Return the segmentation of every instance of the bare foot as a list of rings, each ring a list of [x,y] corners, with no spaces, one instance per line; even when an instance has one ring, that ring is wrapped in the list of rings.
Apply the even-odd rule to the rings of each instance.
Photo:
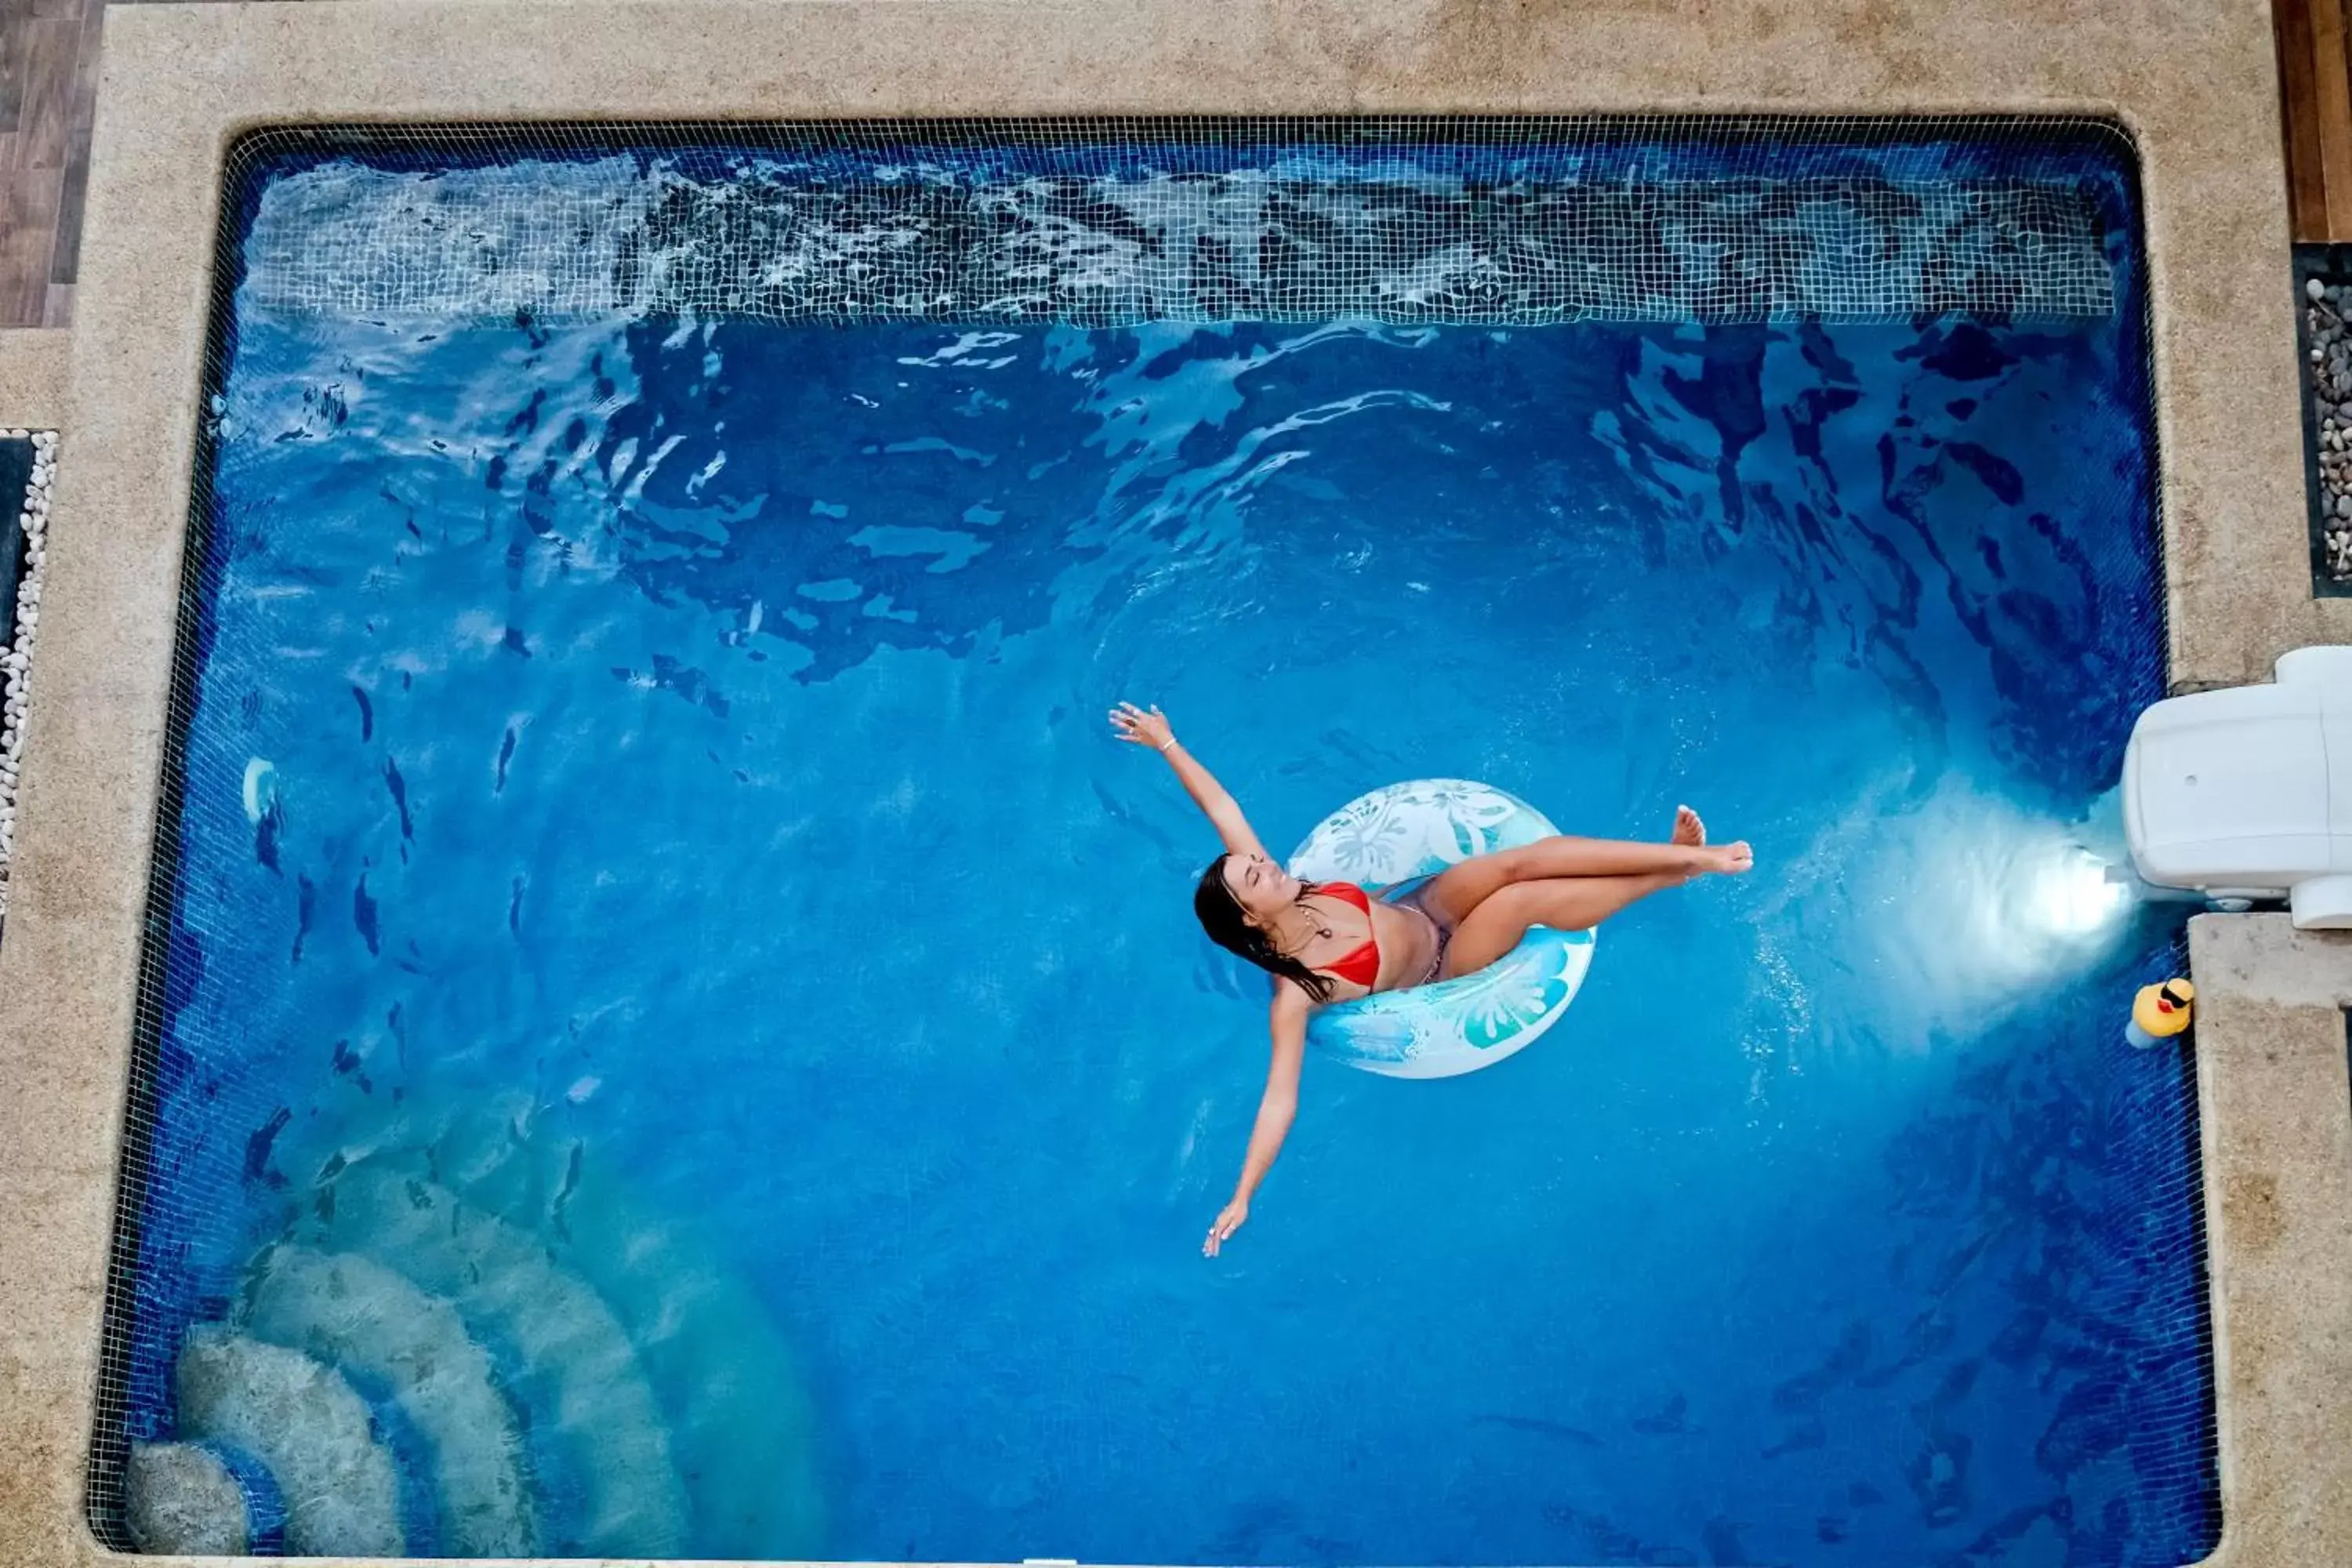
[[[1708,868],[1719,874],[1733,875],[1745,873],[1753,868],[1753,852],[1747,841],[1736,841],[1715,848],[1715,854],[1720,858]]]
[[[1705,846],[1707,842],[1706,828],[1702,818],[1691,808],[1685,805],[1677,807],[1669,842],[1675,845],[1696,847]]]

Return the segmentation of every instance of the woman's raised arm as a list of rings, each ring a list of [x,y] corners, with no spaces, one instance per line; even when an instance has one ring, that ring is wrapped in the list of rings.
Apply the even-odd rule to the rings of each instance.
[[[1168,720],[1156,706],[1147,710],[1124,701],[1111,710],[1109,717],[1120,739],[1160,751],[1192,799],[1216,829],[1227,852],[1238,855],[1255,854],[1270,859],[1235,800],[1207,768],[1192,756],[1175,738]]]

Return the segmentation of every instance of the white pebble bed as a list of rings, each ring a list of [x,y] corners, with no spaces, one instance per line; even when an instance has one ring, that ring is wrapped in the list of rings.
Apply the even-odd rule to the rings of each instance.
[[[2333,284],[2315,277],[2305,283],[2308,369],[2319,427],[2320,489],[2324,564],[2331,580],[2352,583],[2352,326],[2347,326],[2347,316],[2352,316],[2352,285]]]
[[[25,569],[17,592],[14,638],[5,656],[5,704],[0,704],[0,915],[6,910],[17,811],[18,785],[32,647],[37,634],[46,551],[46,528],[55,466],[57,433],[14,428],[0,430],[0,437],[33,442],[34,460],[20,521],[25,541]]]

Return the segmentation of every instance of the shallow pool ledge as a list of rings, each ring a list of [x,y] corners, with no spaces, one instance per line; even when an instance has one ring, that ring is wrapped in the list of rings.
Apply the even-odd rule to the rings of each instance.
[[[2214,1565],[2352,1563],[2352,1081],[2347,1081],[2347,1008],[2352,1008],[2352,938],[2297,931],[2284,914],[2198,917],[2190,925],[2191,965],[2198,987],[2197,1057],[2214,1322],[2224,1534]]]

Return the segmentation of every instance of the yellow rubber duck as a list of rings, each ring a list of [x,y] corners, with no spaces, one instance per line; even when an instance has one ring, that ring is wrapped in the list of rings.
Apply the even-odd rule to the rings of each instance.
[[[2143,986],[2135,996],[2128,1036],[2136,1045],[2145,1046],[2179,1036],[2191,1026],[2195,993],[2193,985],[2185,976]]]

